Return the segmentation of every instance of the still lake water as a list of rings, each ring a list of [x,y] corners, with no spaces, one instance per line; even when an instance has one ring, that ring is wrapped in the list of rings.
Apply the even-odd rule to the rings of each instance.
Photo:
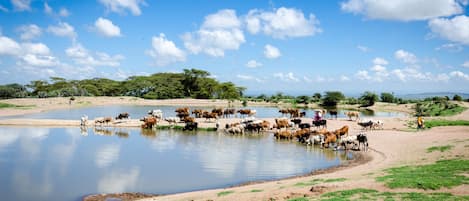
[[[276,141],[270,133],[257,136],[233,136],[215,132],[187,132],[164,130],[142,132],[138,129],[107,128],[103,130],[72,128],[22,127],[0,127],[0,199],[12,201],[33,200],[37,201],[46,200],[78,200],[84,195],[99,193],[136,192],[163,194],[231,186],[249,181],[278,179],[307,173],[315,169],[324,168],[338,165],[351,155],[344,152],[335,152],[331,150],[323,150],[316,147],[308,147],[294,142]],[[61,118],[59,115],[52,118]]]

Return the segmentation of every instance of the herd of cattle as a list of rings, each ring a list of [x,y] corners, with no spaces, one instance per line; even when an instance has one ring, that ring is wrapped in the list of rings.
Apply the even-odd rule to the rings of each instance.
[[[291,140],[295,139],[307,145],[318,144],[322,147],[328,147],[332,145],[336,148],[353,149],[367,149],[368,144],[366,135],[362,131],[357,135],[349,135],[349,126],[345,125],[339,129],[335,130],[327,130],[327,121],[324,117],[328,113],[331,120],[337,119],[337,110],[332,110],[328,111],[324,110],[317,110],[322,118],[305,122],[306,112],[291,108],[278,110],[282,117],[276,118],[274,123],[264,120],[255,119],[256,110],[246,109],[226,109],[216,108],[210,111],[199,109],[195,109],[191,111],[188,107],[182,107],[175,110],[176,115],[171,117],[163,117],[163,112],[158,109],[148,111],[147,115],[139,119],[143,129],[152,129],[161,121],[166,121],[170,125],[181,123],[185,124],[183,130],[196,130],[198,127],[197,119],[204,118],[206,122],[215,122],[217,130],[223,131],[228,134],[238,134],[267,132],[271,132],[276,139],[281,140]],[[350,120],[355,120],[362,130],[383,129],[383,120],[360,119],[360,113],[356,111],[349,111],[344,113]],[[130,119],[129,113],[126,112],[118,114],[115,118],[109,117],[99,117],[94,119],[94,126],[101,126],[121,120]],[[225,124],[223,128],[219,126],[219,118],[228,118],[237,117],[237,113],[241,117],[239,121],[234,123]],[[88,118],[85,114],[81,119],[81,125],[86,126],[88,122]]]

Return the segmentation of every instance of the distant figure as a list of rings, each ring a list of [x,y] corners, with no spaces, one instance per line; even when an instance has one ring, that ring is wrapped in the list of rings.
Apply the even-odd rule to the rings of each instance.
[[[419,115],[417,119],[417,129],[423,129],[424,127],[424,121],[422,117],[422,116]]]
[[[314,120],[314,121],[318,121],[322,120],[322,113],[319,111],[315,111]]]

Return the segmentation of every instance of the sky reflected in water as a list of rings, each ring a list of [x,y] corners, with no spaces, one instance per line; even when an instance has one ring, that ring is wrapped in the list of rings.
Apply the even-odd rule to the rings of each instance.
[[[270,180],[303,174],[315,169],[337,165],[347,157],[345,153],[306,147],[300,144],[274,140],[270,134],[258,136],[232,136],[221,133],[211,132],[185,133],[171,130],[147,131],[143,132],[139,129],[109,128],[98,129],[25,127],[0,127],[0,192],[3,200],[76,200],[87,194],[125,192],[172,193],[228,186],[255,180]]]

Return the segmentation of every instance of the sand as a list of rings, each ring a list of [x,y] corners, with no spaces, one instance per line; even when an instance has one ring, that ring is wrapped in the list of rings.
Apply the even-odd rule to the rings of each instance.
[[[370,149],[366,152],[360,152],[361,162],[339,168],[335,168],[310,175],[273,181],[263,182],[222,189],[213,189],[146,198],[141,200],[287,200],[291,198],[307,196],[314,197],[326,192],[358,188],[366,188],[392,192],[423,192],[423,190],[409,189],[390,189],[382,183],[375,181],[376,177],[384,174],[383,169],[405,165],[429,164],[441,159],[460,158],[469,159],[469,127],[458,126],[450,127],[438,127],[417,132],[410,132],[406,125],[407,121],[415,121],[412,116],[395,118],[381,118],[384,122],[384,130],[367,131],[367,135],[370,143]],[[188,99],[166,100],[146,100],[130,97],[79,97],[69,106],[68,99],[62,98],[40,99],[13,99],[0,101],[20,105],[35,105],[35,107],[27,109],[0,109],[0,116],[26,114],[51,110],[94,105],[128,104],[137,105],[173,105],[227,107],[229,102],[219,100],[200,100]],[[333,130],[345,125],[350,125],[350,133],[354,135],[360,132],[360,127],[352,120],[340,119],[328,121],[328,129]],[[55,123],[59,126],[75,126],[79,124],[78,120],[65,121],[49,120],[36,120],[30,125],[51,125]],[[459,195],[469,195],[469,185],[462,185],[450,189],[430,190],[424,191],[425,193],[436,192],[447,192]],[[411,111],[411,105],[404,105],[384,104],[380,103],[372,109],[382,109],[388,111],[402,111],[407,112]],[[343,178],[347,179],[341,182],[323,183],[313,186],[294,186],[300,182],[306,182],[316,179],[331,179],[334,178]],[[450,151],[427,153],[427,148],[434,146],[443,146],[446,145],[454,145]],[[462,113],[446,119],[458,119],[469,120],[469,110]],[[0,120],[0,124],[7,122],[21,124],[21,120],[5,119]],[[221,119],[219,124],[234,122],[240,119]],[[214,123],[203,122],[205,119],[197,119],[207,127],[213,126]],[[218,192],[232,191],[234,192],[219,197]],[[465,107],[469,107],[468,103],[462,103]],[[265,118],[269,121],[273,121],[273,118]],[[260,192],[250,192],[253,190],[260,190]],[[235,105],[240,105],[240,102],[234,102]],[[262,105],[269,105],[264,103],[256,103]],[[250,102],[248,106],[254,106]]]

